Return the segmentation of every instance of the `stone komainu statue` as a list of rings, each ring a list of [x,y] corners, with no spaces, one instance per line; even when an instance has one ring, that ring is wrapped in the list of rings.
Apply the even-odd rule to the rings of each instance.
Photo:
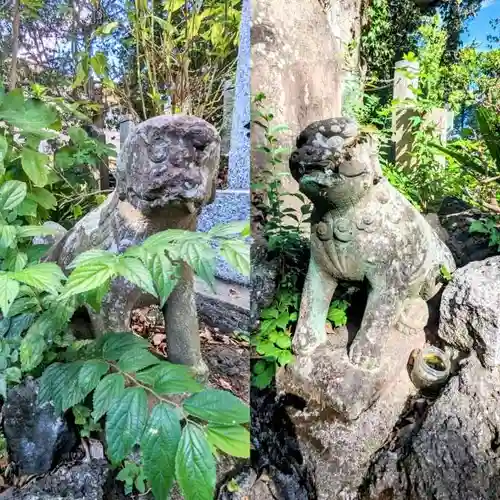
[[[290,169],[302,192],[312,201],[314,208],[311,219],[311,257],[302,296],[299,318],[293,342],[294,350],[300,354],[307,354],[326,341],[325,323],[330,302],[339,280],[369,281],[369,295],[361,326],[350,347],[349,356],[353,363],[369,369],[378,368],[382,343],[389,329],[394,326],[408,333],[414,328],[423,328],[428,321],[427,301],[441,289],[441,265],[452,271],[456,268],[451,253],[424,218],[383,176],[378,159],[378,149],[374,137],[360,133],[356,123],[348,119],[341,118],[314,122],[301,133],[289,161]]]
[[[102,249],[120,253],[131,246],[139,244],[154,233],[173,228],[196,231],[198,213],[203,206],[212,202],[215,196],[220,150],[220,137],[215,128],[204,120],[195,117],[174,115],[155,117],[140,124],[131,132],[120,152],[117,167],[117,187],[104,203],[83,218],[52,247],[47,259],[57,262],[65,271],[75,257],[89,249]],[[203,373],[206,369],[201,359],[197,316],[191,268],[184,264],[181,279],[167,301],[165,315],[168,354],[171,361],[188,364]],[[114,280],[104,300],[99,315],[89,310],[94,334],[130,330],[131,311],[135,308],[154,304],[156,299],[122,278]]]

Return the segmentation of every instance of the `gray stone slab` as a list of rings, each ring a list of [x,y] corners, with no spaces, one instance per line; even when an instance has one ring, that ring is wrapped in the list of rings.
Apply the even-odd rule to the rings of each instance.
[[[230,284],[217,279],[215,285],[215,294],[208,285],[198,278],[195,281],[196,300],[199,317],[209,325],[218,328],[221,332],[228,333],[232,333],[236,331],[248,331],[250,314],[250,292],[247,287],[235,284]]]

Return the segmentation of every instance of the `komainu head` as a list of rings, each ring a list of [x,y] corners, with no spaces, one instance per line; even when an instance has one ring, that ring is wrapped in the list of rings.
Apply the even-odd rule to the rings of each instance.
[[[129,201],[135,208],[145,213],[174,206],[183,206],[191,212],[197,210],[202,206],[212,202],[215,194],[220,152],[220,136],[214,127],[204,120],[191,116],[176,115],[170,116],[165,115],[146,120],[134,128],[126,140],[119,157],[117,168],[117,190],[121,199]]]
[[[361,133],[357,125],[353,120],[345,118],[337,118],[314,122],[302,131],[296,141],[296,148],[290,156],[289,165],[292,174],[299,184],[301,191],[315,204],[333,207],[343,206],[355,203],[364,197],[365,193],[382,178],[382,173],[378,159],[378,149],[375,139],[369,135]]]

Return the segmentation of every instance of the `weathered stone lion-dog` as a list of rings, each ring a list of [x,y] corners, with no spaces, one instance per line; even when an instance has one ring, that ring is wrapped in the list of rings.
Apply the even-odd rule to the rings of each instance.
[[[153,234],[168,229],[196,230],[198,215],[202,207],[214,201],[220,151],[220,136],[214,127],[201,118],[179,115],[165,116],[148,119],[136,126],[125,141],[118,158],[116,188],[101,205],[84,217],[52,247],[46,259],[57,262],[63,270],[80,254],[91,249],[102,249],[122,253],[129,247],[140,243]],[[164,309],[168,357],[172,362],[191,365],[200,376],[205,375],[207,369],[201,357],[199,333],[192,272],[188,265],[183,265],[179,282],[169,297]],[[104,297],[100,314],[88,309],[94,335],[110,332],[129,331],[132,309],[158,303],[156,298],[120,277],[112,282],[109,293]]]
[[[292,346],[297,354],[308,355],[327,340],[325,326],[327,314],[332,297],[339,281],[369,281],[369,294],[361,326],[350,347],[349,356],[352,363],[366,369],[376,369],[380,364],[381,348],[389,329],[395,326],[409,334],[415,327],[424,328],[428,319],[427,301],[442,288],[441,265],[453,272],[456,266],[451,253],[421,214],[384,177],[379,163],[377,142],[373,136],[361,133],[356,123],[350,119],[340,118],[314,122],[304,129],[297,138],[295,151],[291,154],[289,162],[290,171],[299,184],[301,190],[313,203],[311,222],[311,256],[302,296],[299,317]]]

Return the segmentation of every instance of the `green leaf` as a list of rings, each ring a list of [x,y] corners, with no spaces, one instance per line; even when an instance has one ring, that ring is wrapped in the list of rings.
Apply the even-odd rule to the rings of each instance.
[[[106,263],[92,262],[77,268],[71,273],[64,289],[63,297],[67,297],[78,294],[90,291],[101,286],[114,276],[114,269]]]
[[[342,326],[346,324],[347,320],[347,316],[345,310],[339,309],[335,307],[330,307],[327,318],[330,321],[336,326]]]
[[[53,194],[45,188],[41,187],[34,187],[28,195],[28,198],[48,210],[53,210],[57,205],[57,200]]]
[[[20,216],[35,217],[37,216],[37,206],[36,202],[35,202],[30,199],[27,198],[23,200],[23,201],[17,208],[18,213]]]
[[[4,225],[0,225],[0,248],[9,248],[13,245],[16,240],[17,229],[16,226]]]
[[[109,365],[101,360],[90,360],[85,362],[78,374],[78,385],[85,398],[89,393],[95,389],[101,379],[109,370]]]
[[[45,236],[52,235],[56,234],[57,230],[53,228],[47,226],[25,225],[17,228],[17,233],[19,237],[29,238],[37,236]]]
[[[130,332],[114,333],[108,333],[101,338],[102,346],[102,356],[108,361],[116,361],[129,351],[131,350],[144,349],[148,349],[149,345],[148,341]]]
[[[488,228],[486,226],[483,221],[478,220],[474,220],[470,225],[469,228],[469,232],[472,233],[477,233],[488,234],[489,232]]]
[[[280,335],[275,342],[277,346],[281,348],[282,349],[286,349],[290,348],[292,341],[291,343],[291,338],[285,335]]]
[[[180,268],[178,264],[174,266],[168,258],[162,253],[157,253],[150,259],[150,271],[160,299],[160,308],[164,306],[168,298],[179,281],[180,273]]]
[[[43,360],[43,356],[47,346],[43,336],[38,334],[28,334],[21,340],[20,353],[21,368],[23,372],[29,372],[35,369]]]
[[[250,246],[241,240],[225,240],[220,247],[220,252],[222,257],[235,269],[241,274],[245,276],[250,276]]]
[[[245,423],[249,422],[250,416],[250,411],[248,406],[230,392],[216,389],[208,389],[193,395],[184,401],[183,407],[186,412],[201,419],[218,424],[224,424],[231,425]]]
[[[7,368],[5,371],[5,377],[7,381],[8,382],[17,383],[15,384],[20,383],[22,378],[22,374],[21,370],[17,367],[12,366],[12,367]]]
[[[17,296],[19,294],[20,286],[18,282],[14,280],[9,278],[4,274],[0,274],[0,309],[3,315],[7,317],[9,310]]]
[[[207,234],[212,238],[220,238],[233,237],[238,234],[239,235],[245,233],[248,229],[249,225],[249,221],[234,221],[234,222],[218,224],[214,226],[209,230]]]
[[[93,411],[92,416],[95,421],[97,421],[108,412],[109,408],[115,404],[115,402],[121,398],[125,389],[125,380],[122,374],[114,373],[105,376],[98,384],[94,392],[93,399]]]
[[[21,162],[23,170],[35,186],[43,187],[47,184],[48,176],[48,170],[47,165],[49,158],[47,155],[37,152],[25,147],[22,151],[21,158]]]
[[[108,35],[115,29],[119,26],[119,22],[111,22],[101,26],[96,30],[96,34],[103,35]]]
[[[216,252],[210,247],[206,241],[185,240],[180,246],[179,251],[181,258],[192,268],[196,275],[208,284],[213,287],[215,280],[214,276],[216,263]]]
[[[189,421],[183,429],[181,438],[177,452],[175,462],[176,477],[182,493],[187,500],[213,500],[216,481],[216,467],[209,443],[201,430]]]
[[[38,403],[41,404],[52,401],[57,411],[61,411],[62,400],[67,389],[66,385],[67,365],[60,363],[53,363],[44,371],[39,381]]]
[[[21,204],[25,198],[27,193],[27,187],[26,183],[19,181],[11,180],[4,183],[0,188],[0,210],[7,212],[13,209]]]
[[[66,278],[64,274],[57,264],[48,262],[44,263],[34,264],[18,272],[12,273],[12,277],[17,280],[41,291],[45,291],[51,294],[56,295],[62,287],[62,283]]]
[[[79,255],[68,265],[68,269],[72,269],[89,264],[105,264],[111,267],[115,265],[117,260],[117,256],[109,251],[98,249],[94,249],[84,252]]]
[[[153,408],[141,441],[141,450],[143,455],[144,465],[146,476],[150,482],[154,497],[160,499],[165,498],[169,498],[169,493],[174,481],[175,475],[175,458],[181,436],[181,428],[178,415],[164,403],[160,403]]]
[[[250,456],[250,435],[247,429],[241,426],[221,426],[213,424],[209,424],[207,428],[207,438],[210,444],[211,444],[223,452],[236,457],[247,458]]]
[[[20,252],[16,249],[17,250],[10,250],[6,258],[5,259],[4,263],[6,270],[11,271],[21,271],[26,265],[28,261],[28,257],[24,252]]]
[[[93,308],[95,312],[99,313],[100,312],[103,299],[109,291],[111,280],[107,281],[98,287],[83,294],[84,302]]]
[[[136,374],[136,378],[140,381],[152,387],[154,391],[160,394],[178,394],[200,392],[204,387],[196,381],[187,366],[177,365],[167,362],[163,362],[158,365],[143,371]]]
[[[282,366],[284,366],[292,362],[294,358],[293,354],[289,351],[285,350],[280,353],[279,353],[277,361]]]
[[[18,315],[27,311],[37,311],[41,308],[38,299],[35,297],[18,297],[14,302],[11,307],[8,314],[9,317],[13,317]]]
[[[68,134],[72,142],[76,145],[83,145],[84,142],[88,140],[88,135],[85,131],[85,130],[80,127],[70,127],[68,130]]]
[[[119,360],[118,365],[121,370],[125,372],[137,372],[143,369],[153,365],[159,364],[161,361],[148,351],[148,350],[142,349],[135,349],[129,350],[121,356]]]
[[[108,447],[108,455],[112,463],[116,464],[123,460],[132,450],[134,445],[140,443],[141,438],[148,419],[148,405],[147,396],[145,390],[138,387],[124,389],[122,396],[108,409],[106,421],[106,439]]]
[[[118,273],[132,283],[156,297],[157,295],[151,274],[146,266],[137,258],[126,257],[121,259],[116,269]]]
[[[11,125],[20,129],[26,135],[33,135],[37,137],[44,137],[48,138],[56,136],[53,132],[45,130],[52,126],[57,120],[57,115],[55,111],[44,103],[38,100],[28,98],[25,102],[21,92],[20,94],[17,89],[8,93],[0,107],[0,120],[4,120]]]

